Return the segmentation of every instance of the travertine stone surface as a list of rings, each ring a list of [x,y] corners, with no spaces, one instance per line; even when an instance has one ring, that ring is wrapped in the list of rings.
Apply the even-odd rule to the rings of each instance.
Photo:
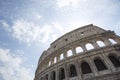
[[[120,80],[120,37],[113,32],[115,31],[105,30],[96,26],[92,24],[91,24],[79,28],[68,33],[55,40],[47,50],[43,52],[38,62],[38,67],[37,67],[34,80]]]

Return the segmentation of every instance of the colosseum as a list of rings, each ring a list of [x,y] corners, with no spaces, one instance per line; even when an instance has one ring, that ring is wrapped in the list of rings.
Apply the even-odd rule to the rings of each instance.
[[[62,36],[53,42],[47,50],[43,52],[38,62],[38,67],[37,67],[34,80],[120,80],[120,37],[114,33],[114,31],[109,30],[105,30],[92,24],[89,24],[74,30]]]

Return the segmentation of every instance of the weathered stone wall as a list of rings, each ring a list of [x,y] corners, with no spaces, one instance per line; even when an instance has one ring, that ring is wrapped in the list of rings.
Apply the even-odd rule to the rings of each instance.
[[[119,80],[120,78],[120,63],[119,65],[120,59],[120,37],[116,35],[113,31],[107,31],[100,28],[91,24],[75,30],[64,35],[51,44],[51,46],[48,50],[44,51],[39,60],[38,65],[35,76],[35,80]],[[82,67],[83,63],[88,65],[86,69],[87,73],[83,69]],[[116,65],[112,62],[110,58],[115,58],[117,61]],[[101,66],[95,66],[98,64],[104,64]],[[89,65],[89,69],[88,71],[88,67]],[[101,70],[97,69],[100,68]],[[96,60],[97,64],[95,62]],[[64,72],[64,76],[63,74]]]

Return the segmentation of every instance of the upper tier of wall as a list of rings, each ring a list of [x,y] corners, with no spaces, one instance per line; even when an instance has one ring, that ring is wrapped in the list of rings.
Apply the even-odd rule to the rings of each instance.
[[[81,39],[87,37],[97,34],[103,33],[107,30],[105,30],[96,26],[92,24],[84,26],[83,26],[79,28],[67,33],[56,40],[50,45],[50,49],[49,47],[46,51],[43,52],[39,60],[38,65],[43,59],[44,61],[44,58],[53,53],[57,50],[65,46],[66,45]]]

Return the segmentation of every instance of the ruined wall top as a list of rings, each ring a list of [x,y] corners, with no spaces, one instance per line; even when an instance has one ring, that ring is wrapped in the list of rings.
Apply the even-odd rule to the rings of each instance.
[[[56,49],[62,47],[66,44],[73,42],[78,39],[81,39],[89,36],[92,35],[105,32],[105,30],[96,26],[95,26],[92,24],[84,26],[83,26],[79,28],[67,33],[56,40],[51,44],[51,47],[56,48]],[[78,38],[78,36],[79,36],[79,37]],[[61,44],[63,45],[60,45]]]

